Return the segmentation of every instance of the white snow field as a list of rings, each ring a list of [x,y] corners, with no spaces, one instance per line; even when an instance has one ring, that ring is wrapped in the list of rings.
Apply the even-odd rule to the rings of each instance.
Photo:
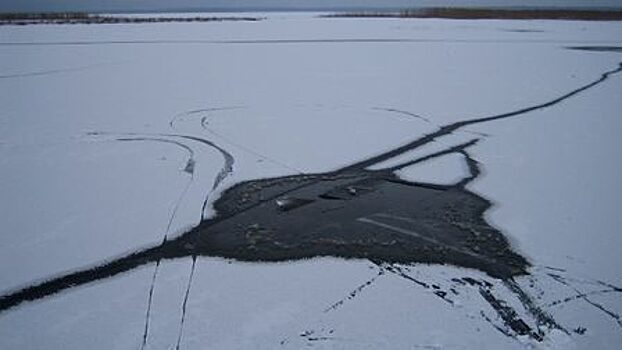
[[[418,349],[616,349],[622,342],[622,232],[622,157],[622,75],[614,71],[622,61],[622,22],[382,19],[329,19],[310,14],[249,14],[266,18],[258,22],[164,23],[157,24],[0,26],[0,295],[73,271],[101,263],[185,232],[215,213],[209,205],[227,188],[240,181],[284,175],[328,171],[396,147],[454,122],[498,115],[548,103],[608,74],[606,79],[555,104],[508,118],[468,125],[387,163],[411,159],[478,138],[468,152],[484,173],[467,187],[495,204],[485,216],[531,264],[529,274],[515,279],[537,308],[555,320],[558,327],[540,324],[509,284],[476,270],[443,265],[379,266],[368,261],[321,258],[285,263],[244,263],[218,258],[188,258],[145,265],[122,275],[81,286],[0,312],[0,349]],[[403,169],[398,175],[418,182],[450,184],[469,174],[462,155],[452,154]],[[539,340],[512,332],[484,296],[487,290],[544,337]],[[197,139],[210,140],[233,156],[230,173],[222,180],[223,155]],[[464,282],[465,277],[490,283],[486,288]],[[605,50],[573,50],[577,47],[609,47]]]

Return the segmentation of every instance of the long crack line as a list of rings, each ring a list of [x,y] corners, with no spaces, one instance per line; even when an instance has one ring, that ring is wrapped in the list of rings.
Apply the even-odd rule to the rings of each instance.
[[[183,331],[185,320],[187,308],[187,304],[192,283],[196,266],[197,257],[193,255],[192,260],[192,265],[191,270],[182,305],[182,312],[179,329],[177,341],[175,349],[179,350],[183,335]]]
[[[600,304],[588,298],[588,293],[582,292],[577,288],[570,284],[562,277],[558,275],[552,274],[547,274],[555,281],[574,290],[579,298],[584,300],[584,301],[598,310],[599,310],[611,318],[616,322],[618,326],[622,328],[622,319],[620,315],[606,308]]]
[[[423,136],[411,142],[387,152],[380,154],[359,162],[349,165],[338,170],[337,172],[344,172],[363,169],[367,168],[373,165],[389,159],[406,152],[420,147],[434,141],[438,138],[452,133],[466,126],[509,118],[529,113],[530,112],[547,108],[558,104],[607,80],[610,76],[622,72],[622,61],[617,68],[604,72],[599,78],[591,82],[551,100],[528,107],[505,113],[491,116],[460,121],[440,127],[437,131]]]
[[[148,301],[144,327],[142,341],[140,349],[144,350],[147,344],[150,322],[151,313],[153,296],[154,292],[156,279],[161,261],[162,260],[157,260],[156,264],[152,278],[148,296]]]
[[[358,286],[354,289],[344,298],[334,303],[323,311],[326,313],[335,310],[340,307],[348,300],[354,299],[356,296],[366,288],[372,285],[380,276],[384,275],[385,272],[383,267],[379,267],[379,270],[374,276]]]

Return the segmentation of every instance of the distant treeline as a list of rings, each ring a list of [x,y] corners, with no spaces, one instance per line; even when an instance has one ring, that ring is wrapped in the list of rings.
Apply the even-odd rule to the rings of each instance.
[[[350,17],[373,18],[434,18],[457,19],[534,19],[567,20],[584,20],[613,21],[622,20],[622,10],[610,10],[612,11],[598,10],[562,9],[488,9],[466,8],[424,8],[420,9],[406,10],[398,12],[363,12],[341,13],[328,15],[325,17]]]
[[[69,12],[65,13],[0,13],[0,20],[6,21],[11,20],[59,20],[82,19],[87,19],[93,17],[99,17],[97,16],[82,12]]]
[[[220,21],[257,21],[262,19],[257,17],[207,17],[203,16],[189,17],[145,17],[123,16],[110,16],[96,15],[79,12],[69,12],[65,13],[0,13],[0,25],[19,25],[42,24],[103,24],[126,23],[148,23],[171,22],[197,22]]]

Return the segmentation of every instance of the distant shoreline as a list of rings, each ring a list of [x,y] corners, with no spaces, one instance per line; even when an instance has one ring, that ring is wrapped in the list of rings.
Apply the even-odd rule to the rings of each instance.
[[[259,17],[241,16],[186,16],[164,17],[160,16],[146,17],[121,16],[109,15],[99,15],[80,12],[70,12],[66,13],[6,13],[0,14],[0,25],[16,25],[14,26],[45,24],[125,24],[148,23],[177,22],[210,22],[233,21],[259,21],[263,19]]]
[[[322,18],[416,18],[423,19],[430,18],[468,20],[486,19],[491,20],[570,20],[593,21],[622,21],[622,9],[618,10],[548,9],[496,8],[450,8],[422,8],[393,11],[359,11],[353,12],[343,11],[318,15]],[[127,24],[150,23],[183,22],[259,21],[266,18],[245,13],[238,16],[230,14],[219,16],[215,14],[210,15],[203,13],[192,15],[192,13],[164,15],[160,13],[142,13],[140,17],[133,14],[95,14],[84,12],[54,12],[50,13],[0,13],[0,26],[5,25],[21,26],[26,25],[49,24]]]
[[[505,9],[463,8],[423,8],[421,9],[406,10],[394,12],[375,11],[351,12],[337,13],[321,16],[329,18],[429,18],[452,19],[498,19],[521,20],[572,20],[595,21],[618,21],[622,20],[622,10],[592,10],[570,9]]]

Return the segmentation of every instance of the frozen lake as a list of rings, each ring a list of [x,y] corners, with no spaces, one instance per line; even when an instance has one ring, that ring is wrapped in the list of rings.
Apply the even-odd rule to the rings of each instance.
[[[314,13],[243,14],[261,17],[262,21],[93,25],[1,26],[0,36],[0,348],[95,349],[391,348],[401,349],[506,348],[613,348],[622,341],[622,276],[618,273],[622,200],[620,142],[622,99],[622,26],[621,22],[318,18]]]

